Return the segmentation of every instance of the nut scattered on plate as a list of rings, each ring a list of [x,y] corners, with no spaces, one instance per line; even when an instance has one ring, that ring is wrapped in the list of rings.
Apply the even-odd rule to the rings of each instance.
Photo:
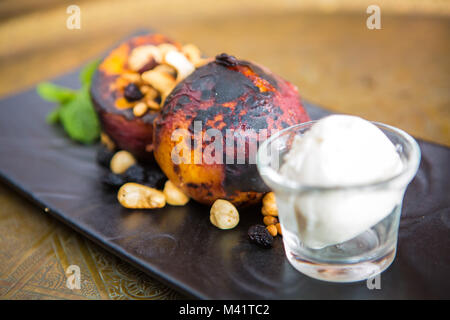
[[[112,158],[110,164],[110,168],[112,172],[116,174],[120,174],[124,173],[127,169],[136,163],[136,159],[134,157],[130,152],[123,150],[116,152]]]
[[[177,206],[182,206],[188,203],[190,199],[178,188],[169,180],[167,180],[165,184],[163,192],[166,198],[166,202],[170,205]]]
[[[213,204],[210,211],[210,221],[212,224],[220,229],[231,229],[235,227],[239,222],[239,213],[235,206],[231,202],[221,199],[217,199]]]
[[[166,201],[164,193],[156,189],[143,185],[135,183],[125,183],[119,190],[117,196],[119,202],[123,207],[133,209],[153,209],[165,207]]]

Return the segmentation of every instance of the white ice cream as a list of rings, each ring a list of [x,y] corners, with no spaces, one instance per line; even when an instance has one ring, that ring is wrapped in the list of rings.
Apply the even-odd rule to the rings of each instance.
[[[403,164],[394,146],[382,131],[370,122],[355,116],[333,115],[320,120],[315,124],[301,137],[297,136],[291,149],[286,156],[280,171],[286,178],[311,186],[335,187],[364,185],[387,179],[396,175],[402,170]],[[359,189],[340,190],[323,192],[308,192],[303,195],[279,200],[280,212],[295,212],[293,217],[283,216],[284,224],[291,225],[300,235],[300,240],[308,247],[318,249],[347,241],[368,229],[388,215],[401,200],[403,193],[396,188],[382,188],[378,190],[357,188]]]

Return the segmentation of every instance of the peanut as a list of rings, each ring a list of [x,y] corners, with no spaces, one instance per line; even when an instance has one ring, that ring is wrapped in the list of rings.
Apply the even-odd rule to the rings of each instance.
[[[102,132],[101,131],[100,139],[102,144],[106,146],[108,150],[112,151],[116,148],[115,144],[112,140],[106,133]]]
[[[143,45],[145,46],[140,46],[133,49],[128,60],[128,65],[130,69],[134,71],[138,71],[148,63],[152,59],[154,59],[156,63],[160,63],[162,59],[162,54],[159,48],[155,46],[151,45]]]
[[[212,224],[220,229],[231,229],[235,227],[239,222],[239,215],[238,211],[234,205],[230,202],[226,200],[218,199],[213,204],[210,211],[210,221]]]
[[[195,69],[194,65],[186,58],[186,56],[181,53],[177,51],[169,51],[165,56],[165,62],[169,65],[173,67],[177,70],[177,82],[181,81],[182,80],[191,74]]]
[[[195,64],[201,60],[201,53],[199,48],[193,44],[187,44],[182,47],[182,51],[184,55],[188,58],[191,63],[195,65]]]
[[[165,184],[163,192],[166,198],[166,202],[170,205],[177,206],[182,206],[189,202],[190,198],[187,196],[169,180],[165,182]]]
[[[110,168],[113,173],[117,174],[121,174],[125,172],[128,168],[136,163],[136,161],[132,154],[127,151],[123,150],[115,153],[111,160],[110,164]]]
[[[119,189],[117,197],[119,202],[123,207],[133,209],[150,209],[161,208],[165,206],[166,200],[163,192],[153,188],[135,183],[126,183]]]
[[[275,237],[277,234],[277,230],[276,226],[272,224],[272,225],[267,226],[266,228],[273,237]]]
[[[175,45],[168,43],[163,43],[159,45],[158,44],[158,49],[160,50],[162,58],[162,62],[165,62],[165,57],[168,52],[173,51],[178,51],[178,49]]]
[[[275,225],[277,230],[277,232],[279,235],[283,235],[282,234],[281,224],[280,223],[276,223]]]
[[[148,108],[152,110],[160,110],[161,106],[160,104],[153,100],[148,100],[147,102],[146,100]]]
[[[272,192],[268,192],[263,198],[263,204],[262,211],[261,211],[264,216],[278,216],[278,210],[276,204],[275,194]]]
[[[144,115],[147,112],[148,108],[147,104],[144,102],[138,102],[133,108],[133,113],[136,117],[140,117]]]
[[[145,82],[149,84],[158,91],[159,91],[163,101],[167,95],[172,91],[176,84],[175,79],[169,73],[161,71],[159,68],[154,68],[153,70],[147,71],[142,74],[142,78]]]
[[[141,93],[145,95],[146,97],[148,93],[152,90],[154,90],[156,94],[157,93],[156,90],[155,90],[151,87],[147,85],[141,85],[139,89],[140,89]]]
[[[269,225],[276,224],[278,222],[277,218],[276,218],[272,216],[265,216],[263,219],[264,224],[268,226]]]
[[[138,83],[141,81],[141,76],[137,73],[127,72],[122,75],[122,76],[125,80],[129,81],[129,82],[137,84]]]

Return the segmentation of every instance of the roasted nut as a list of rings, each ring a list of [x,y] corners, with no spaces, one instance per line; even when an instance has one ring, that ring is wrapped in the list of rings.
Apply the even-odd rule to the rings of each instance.
[[[145,93],[142,91],[145,95],[145,99],[146,101],[151,100],[155,100],[159,95],[158,91],[152,87],[148,86],[144,86],[149,89],[143,89],[146,91]]]
[[[266,228],[273,237],[275,237],[277,234],[277,230],[276,226],[272,224],[273,225],[268,225]]]
[[[153,100],[150,100],[146,101],[148,108],[152,110],[160,110],[161,106],[160,104]]]
[[[164,193],[156,189],[150,187],[135,183],[125,183],[119,190],[117,196],[119,202],[123,207],[133,209],[150,209],[161,208],[165,206],[166,202],[165,198]]]
[[[177,74],[177,70],[173,67],[169,65],[165,64],[161,64],[154,68],[154,72],[155,71],[166,73],[170,75],[175,79]]]
[[[132,83],[139,83],[141,80],[141,76],[137,73],[127,72],[122,75],[122,76],[124,79]]]
[[[278,222],[277,218],[276,218],[272,216],[265,216],[263,219],[263,221],[266,226],[278,223]]]
[[[187,196],[169,180],[165,183],[164,189],[163,191],[166,198],[166,202],[170,205],[177,206],[182,206],[189,202],[190,198]]]
[[[158,68],[142,73],[142,78],[145,82],[149,84],[158,91],[159,91],[163,100],[172,90],[176,84],[175,79],[169,74],[165,72],[161,72]]]
[[[263,198],[263,202],[262,200],[263,205],[262,210],[262,214],[265,216],[269,215],[270,216],[278,216],[278,210],[276,204],[275,194],[272,192],[268,192]]]
[[[178,51],[178,49],[175,45],[168,43],[163,43],[159,45],[158,44],[158,48],[161,54],[162,60],[161,62],[165,62],[165,57],[168,52],[173,51]]]
[[[111,160],[110,164],[110,168],[113,173],[120,174],[124,173],[128,168],[136,163],[136,161],[132,154],[127,151],[123,150],[115,153]]]
[[[147,85],[143,85],[139,87],[140,90],[146,97],[148,93],[153,90],[154,91],[156,92],[156,90],[155,90],[151,87]]]
[[[192,73],[195,69],[194,65],[181,53],[173,50],[168,52],[165,56],[165,62],[169,65],[175,68],[177,72],[177,77],[176,81],[178,82],[184,79]]]
[[[101,143],[109,150],[112,151],[116,148],[115,144],[107,134],[103,132],[101,132],[100,139]]]
[[[140,46],[133,49],[128,60],[128,67],[132,70],[137,72],[141,70],[147,64],[153,59],[157,64],[161,63],[163,57],[161,51],[157,46],[151,45],[143,45],[145,46]]]
[[[194,64],[195,68],[198,68],[209,63],[210,62],[214,60],[211,58],[203,58],[201,59],[200,59],[196,62]]]
[[[235,227],[239,222],[239,215],[238,211],[234,205],[230,202],[222,199],[217,199],[213,204],[210,211],[210,221],[212,224],[220,229],[231,229]]]
[[[191,63],[195,65],[197,63],[201,60],[201,52],[199,48],[196,45],[192,44],[187,44],[182,47],[182,53],[188,58]]]
[[[282,234],[281,224],[280,223],[276,223],[275,225],[277,230],[277,232],[279,235],[283,235]]]
[[[148,108],[147,104],[144,102],[138,102],[133,108],[133,113],[136,117],[140,117],[144,115],[147,112]]]

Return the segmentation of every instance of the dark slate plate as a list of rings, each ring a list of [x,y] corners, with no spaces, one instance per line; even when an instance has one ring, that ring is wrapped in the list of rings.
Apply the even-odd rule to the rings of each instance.
[[[158,211],[126,210],[117,203],[115,193],[103,191],[98,180],[103,172],[95,161],[95,147],[81,146],[67,139],[62,130],[45,124],[45,116],[53,108],[52,104],[41,100],[33,90],[0,100],[0,177],[25,196],[42,208],[49,208],[49,214],[62,221],[98,244],[144,271],[188,295],[199,298],[216,299],[380,299],[413,298],[450,298],[450,222],[449,173],[450,149],[421,141],[422,161],[419,172],[407,191],[402,216],[397,257],[392,265],[381,277],[381,290],[369,290],[364,282],[349,284],[334,284],[311,279],[295,271],[285,258],[281,238],[277,238],[273,249],[266,251],[248,243],[246,233],[249,226],[262,221],[259,208],[251,208],[241,213],[241,222],[237,228],[227,231],[218,230],[209,223],[209,208],[193,202],[184,207],[167,207]],[[78,83],[76,71],[57,79],[57,83],[76,88]],[[329,113],[306,102],[309,114],[315,120]]]

